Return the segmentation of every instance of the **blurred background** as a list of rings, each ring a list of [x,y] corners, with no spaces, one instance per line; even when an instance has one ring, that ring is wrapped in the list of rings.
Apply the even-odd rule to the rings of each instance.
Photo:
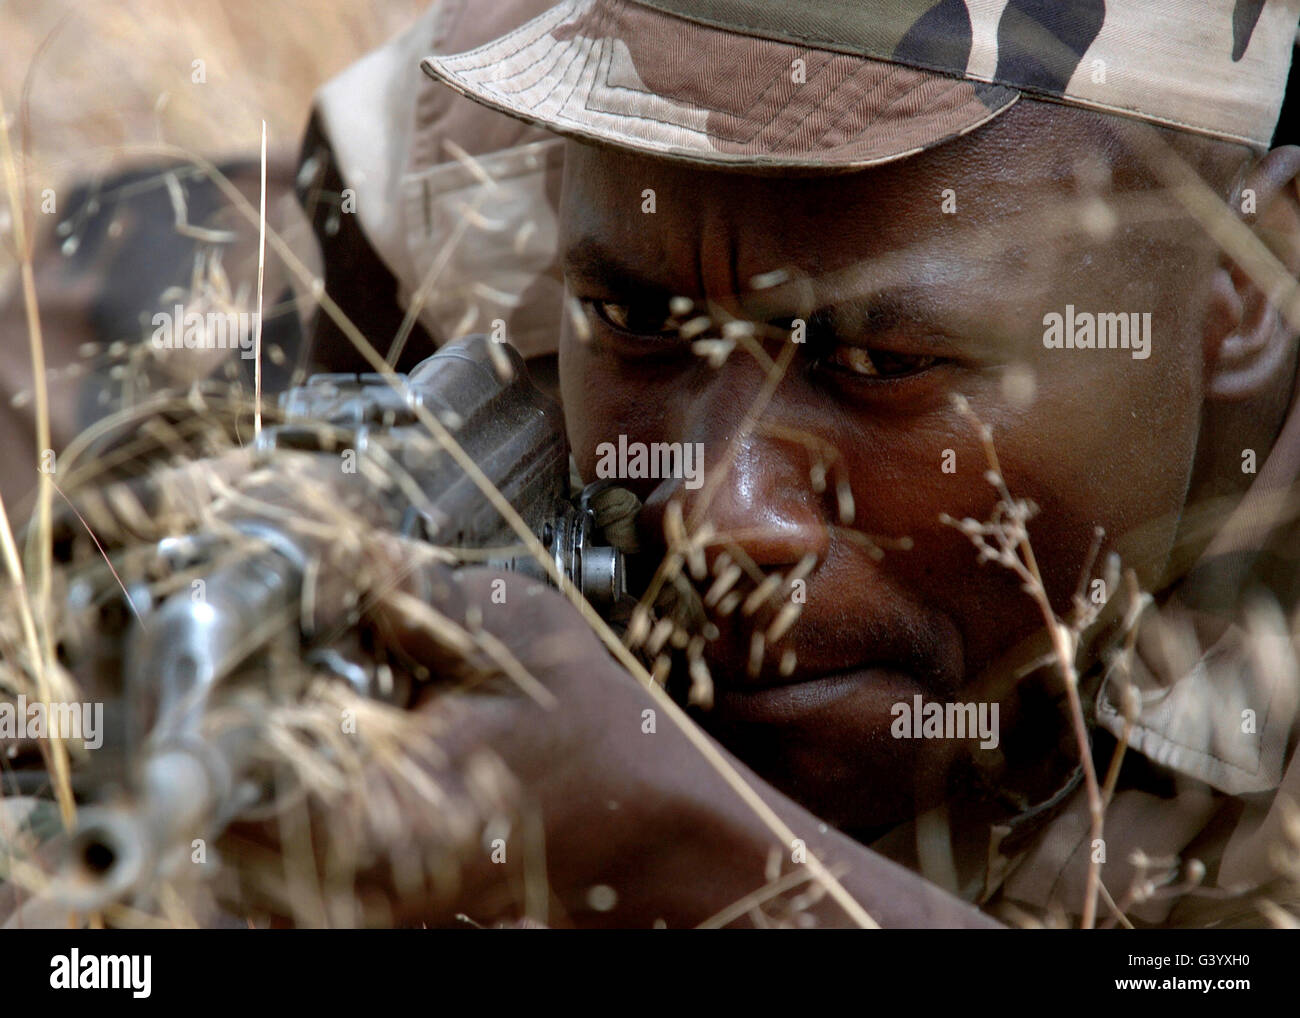
[[[317,245],[293,191],[313,94],[324,82],[416,21],[431,0],[6,0],[0,0],[0,86],[37,300],[51,414],[52,446],[55,450],[111,408],[138,404],[162,389],[183,389],[212,375],[246,390],[248,361],[227,357],[157,358],[147,342],[151,313],[183,298],[188,308],[255,311],[258,231],[221,186],[233,183],[255,210],[260,188],[258,160],[263,119],[268,131],[268,225],[310,269]],[[0,379],[0,489],[13,519],[23,518],[34,486],[35,416],[30,327],[19,269],[21,254],[5,175],[0,173]],[[268,249],[263,327],[267,382],[279,387],[307,370],[300,360],[314,310],[312,295]],[[204,160],[215,164],[223,180],[215,180]]]
[[[29,185],[54,186],[110,170],[132,159],[134,147],[162,140],[218,160],[258,152],[262,119],[266,119],[271,147],[282,157],[295,153],[308,115],[312,94],[321,83],[416,20],[428,0],[0,0],[0,86]],[[205,81],[195,82],[195,60],[202,61]]]

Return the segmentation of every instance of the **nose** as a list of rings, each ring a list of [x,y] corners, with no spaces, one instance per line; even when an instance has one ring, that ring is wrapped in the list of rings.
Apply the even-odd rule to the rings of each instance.
[[[763,571],[786,570],[812,554],[820,564],[829,552],[831,516],[825,494],[816,492],[811,481],[809,453],[801,444],[757,433],[734,437],[718,436],[701,444],[704,465],[703,483],[691,489],[679,480],[660,484],[647,500],[641,520],[661,542],[668,505],[678,503],[690,534],[707,522],[715,535],[704,553],[711,569],[718,555],[738,548]]]

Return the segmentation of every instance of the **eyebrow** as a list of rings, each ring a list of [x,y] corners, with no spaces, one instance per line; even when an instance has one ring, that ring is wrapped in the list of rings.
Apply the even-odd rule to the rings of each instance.
[[[770,322],[802,317],[811,323],[815,319],[830,324],[847,320],[860,323],[859,330],[863,336],[909,325],[930,327],[939,333],[931,337],[935,344],[955,351],[960,347],[955,337],[942,328],[943,302],[935,299],[935,285],[908,285],[838,298],[833,294],[823,294],[800,306],[793,300],[764,300],[786,289],[787,283],[769,289],[750,289],[733,296],[748,317],[755,321]],[[652,277],[599,241],[589,237],[577,241],[563,252],[562,263],[564,273],[603,286],[617,293],[633,293],[666,299],[680,294],[680,289]]]
[[[840,300],[821,298],[810,304],[796,305],[793,301],[771,302],[770,310],[764,309],[765,318],[831,312],[838,310],[858,310],[865,321],[882,328],[917,318],[915,308],[930,303],[921,287],[909,286]],[[660,279],[654,279],[612,250],[594,239],[586,238],[566,249],[562,260],[565,273],[622,290],[660,292],[675,296],[674,288]],[[730,296],[743,306],[763,306],[765,295],[781,291],[782,287],[776,286],[770,289],[748,289]]]
[[[672,288],[660,280],[654,280],[603,244],[590,238],[584,238],[568,248],[562,257],[562,267],[566,276],[575,275],[587,281],[606,285],[612,288],[629,291],[660,293],[670,295]]]

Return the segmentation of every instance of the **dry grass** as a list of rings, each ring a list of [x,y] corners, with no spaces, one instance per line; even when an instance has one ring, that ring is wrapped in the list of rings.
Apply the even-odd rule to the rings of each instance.
[[[389,0],[373,5],[337,0],[127,0],[110,3],[86,3],[75,0],[1,0],[0,37],[4,39],[4,59],[0,63],[0,88],[14,121],[15,146],[30,199],[46,187],[60,188],[121,166],[125,147],[163,141],[214,159],[256,156],[264,118],[273,152],[280,155],[295,152],[317,87],[367,52],[411,23],[428,5],[426,0]],[[205,61],[206,84],[192,82],[194,60]],[[0,248],[0,269],[11,267],[11,252]]]

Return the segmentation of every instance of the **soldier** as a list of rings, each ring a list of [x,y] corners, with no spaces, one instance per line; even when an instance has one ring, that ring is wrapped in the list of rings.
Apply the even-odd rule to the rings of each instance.
[[[410,32],[322,89],[304,153],[300,192],[322,238],[328,290],[395,365],[465,331],[501,332],[561,393],[578,473],[593,480],[603,447],[682,443],[701,450],[704,479],[620,477],[642,502],[637,537],[646,562],[686,558],[700,609],[667,682],[706,735],[625,674],[563,601],[524,580],[471,571],[418,589],[450,618],[480,620],[555,698],[554,709],[518,692],[432,690],[416,708],[445,734],[439,748],[475,785],[484,749],[507,765],[514,822],[467,843],[459,882],[404,882],[382,866],[367,875],[397,921],[506,920],[612,926],[746,922],[983,926],[997,919],[1149,925],[1262,924],[1291,887],[1276,866],[1297,784],[1294,487],[1300,468],[1297,374],[1300,148],[1271,148],[1300,15],[1298,0],[1201,0],[1157,11],[1131,0],[775,4],[758,0],[571,0],[478,6],[443,0]],[[403,803],[407,830],[369,830],[377,853],[420,849],[429,803]],[[430,660],[415,606],[399,600],[384,608],[383,626]],[[317,339],[340,369],[354,364],[338,326],[323,319]]]
[[[602,443],[701,443],[709,484],[624,479],[643,499],[642,548],[665,552],[665,522],[712,525],[701,594],[735,565],[743,597],[772,577],[800,577],[798,621],[777,633],[780,604],[710,614],[712,703],[698,721],[763,780],[755,785],[780,816],[830,822],[815,847],[848,871],[843,883],[885,922],[961,922],[960,914],[880,880],[884,854],[955,895],[1003,915],[1197,924],[1221,898],[1250,892],[1216,914],[1261,923],[1250,904],[1281,878],[1266,857],[1298,775],[1290,763],[1297,679],[1283,633],[1296,598],[1292,496],[1300,445],[1295,408],[1298,149],[1268,149],[1286,86],[1297,4],[1208,0],[1161,12],[1128,2],[811,4],[669,0],[572,0],[557,4],[436,5],[413,31],[322,90],[308,156],[356,187],[359,232],[337,243],[345,267],[376,256],[402,307],[436,341],[496,322],[537,363],[559,331],[558,376],[579,472],[592,479]],[[550,721],[576,764],[516,744],[506,756],[541,800],[560,900],[594,918],[565,880],[617,873],[618,906],[596,922],[697,921],[757,879],[771,835],[662,735],[621,735],[631,703],[603,714],[619,684],[592,664],[589,688],[570,672],[556,683],[583,709]],[[987,519],[996,500],[979,435],[962,406],[990,428],[1009,495],[1035,503],[1031,576],[980,559],[951,518]],[[1091,760],[1083,761],[1040,607],[1025,589],[1039,579],[1054,614],[1110,603],[1076,649]],[[923,737],[926,705],[973,707],[1000,706],[997,748],[971,752],[969,739]],[[1140,608],[1101,567],[1113,552],[1153,600],[1128,656],[1116,654],[1120,617]],[[1113,760],[1118,766],[1100,839],[1089,810]],[[1093,324],[1138,320],[1138,332],[1098,343]],[[589,747],[615,743],[625,779]],[[340,268],[344,295],[375,291]],[[529,727],[493,720],[484,741]],[[620,809],[590,828],[606,796]],[[819,922],[846,918],[829,897]],[[1069,315],[1072,343],[1052,338]]]

